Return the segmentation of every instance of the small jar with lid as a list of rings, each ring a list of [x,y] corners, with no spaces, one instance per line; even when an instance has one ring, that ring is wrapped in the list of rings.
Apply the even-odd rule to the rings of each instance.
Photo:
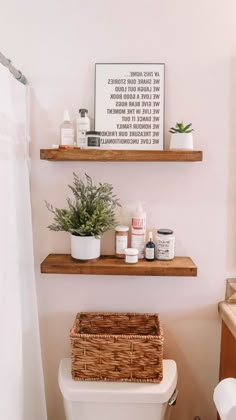
[[[86,131],[86,138],[85,147],[89,149],[99,149],[100,147],[100,137],[101,133],[98,131]]]
[[[169,229],[159,229],[157,230],[156,243],[156,259],[161,260],[171,260],[174,258],[175,252],[175,238],[173,234],[173,230]]]
[[[139,250],[134,248],[129,248],[125,249],[125,263],[133,264],[138,262],[138,258]]]
[[[117,258],[124,258],[125,256],[125,250],[128,246],[128,237],[129,227],[127,226],[117,226],[115,229],[115,254]]]

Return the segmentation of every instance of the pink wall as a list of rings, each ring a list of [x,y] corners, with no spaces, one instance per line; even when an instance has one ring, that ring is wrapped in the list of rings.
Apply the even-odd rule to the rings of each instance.
[[[216,418],[211,396],[218,379],[220,334],[220,324],[217,312],[217,303],[224,298],[225,280],[227,275],[236,271],[235,254],[235,145],[236,126],[234,121],[236,76],[235,51],[236,28],[234,20],[236,5],[234,1],[206,0],[201,2],[148,0],[144,2],[131,0],[109,1],[54,0],[37,2],[9,0],[1,11],[0,35],[2,42],[2,53],[8,56],[28,76],[32,89],[32,142],[31,146],[32,168],[32,197],[37,285],[42,346],[49,420],[64,420],[62,402],[57,383],[57,369],[60,358],[69,355],[69,331],[76,312],[81,310],[156,311],[160,313],[165,333],[165,356],[177,360],[179,372],[179,398],[173,420],[190,420],[196,415],[209,420]],[[180,119],[193,122],[195,147],[204,151],[204,162],[198,163],[109,163],[76,162],[52,163],[39,160],[39,149],[58,142],[58,129],[64,108],[69,108],[74,118],[79,107],[87,106],[93,119],[93,87],[95,62],[166,62],[165,124],[167,145],[169,127]],[[198,278],[124,277],[41,275],[39,271],[40,262],[49,252],[69,252],[69,240],[67,234],[49,232],[46,227],[52,220],[44,205],[44,198],[58,206],[63,206],[73,172],[86,172],[97,180],[110,182],[121,199],[124,211],[140,199],[146,203],[148,227],[154,229],[161,226],[174,228],[177,240],[176,254],[192,256],[199,269]],[[113,235],[107,235],[103,242],[103,250],[108,251],[113,247]]]

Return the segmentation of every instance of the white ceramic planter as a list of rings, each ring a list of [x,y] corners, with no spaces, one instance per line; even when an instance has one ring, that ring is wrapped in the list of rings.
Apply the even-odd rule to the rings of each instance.
[[[100,238],[96,238],[92,236],[83,236],[85,237],[79,236],[71,235],[71,256],[76,259],[81,260],[87,260],[96,259],[100,257],[100,245],[101,241]]]
[[[171,135],[170,144],[169,150],[193,150],[193,137],[192,133],[175,133]]]

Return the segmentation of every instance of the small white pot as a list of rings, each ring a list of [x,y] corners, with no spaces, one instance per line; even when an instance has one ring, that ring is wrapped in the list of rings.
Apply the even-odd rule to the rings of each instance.
[[[169,149],[172,150],[193,150],[193,137],[192,133],[173,133],[171,136]]]
[[[81,260],[87,260],[96,259],[100,257],[100,245],[101,241],[100,238],[96,238],[92,236],[79,236],[71,235],[71,256],[76,259]]]

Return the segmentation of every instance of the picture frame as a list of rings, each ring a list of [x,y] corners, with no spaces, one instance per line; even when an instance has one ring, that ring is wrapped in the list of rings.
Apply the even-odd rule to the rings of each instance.
[[[128,150],[163,150],[164,146],[164,97],[165,63],[95,63],[95,130],[101,132],[101,149]]]

